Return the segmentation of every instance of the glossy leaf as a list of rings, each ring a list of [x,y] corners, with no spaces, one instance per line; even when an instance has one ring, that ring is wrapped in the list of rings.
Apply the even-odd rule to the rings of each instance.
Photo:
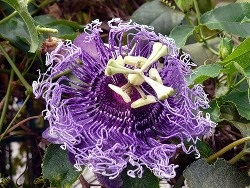
[[[22,18],[26,25],[30,36],[30,47],[29,52],[34,53],[38,48],[39,43],[38,34],[36,28],[34,24],[34,21],[30,14],[29,14],[27,6],[28,1],[8,0],[2,0],[7,3],[15,9]]]
[[[184,46],[189,36],[191,36],[193,32],[193,27],[186,25],[179,25],[181,26],[176,26],[170,33],[169,37],[175,39],[176,46],[180,48]]]
[[[204,65],[200,66],[194,70],[194,71],[191,76],[191,79],[194,83],[195,84],[201,83],[211,77],[215,77],[219,75],[220,71],[222,70],[222,66],[218,64],[207,64],[209,65]]]
[[[168,7],[162,3],[158,0],[154,0],[154,1],[145,3],[138,9],[134,12],[131,18],[134,21],[140,24],[148,25],[154,27],[154,31],[157,33],[166,34],[168,35],[172,29],[176,26],[180,24],[184,17],[184,15],[182,12],[174,10]]]
[[[209,165],[206,160],[207,159],[201,159],[193,163],[188,167],[186,169],[183,174],[186,179],[187,185],[190,188],[228,188],[245,187],[249,185],[250,183],[250,177],[238,171],[234,166],[229,164],[223,159],[218,159],[213,165]]]
[[[77,30],[83,30],[84,27],[73,21],[70,21],[61,19],[57,19],[52,16],[48,15],[42,15],[34,17],[34,19],[37,23],[38,24],[48,27],[50,27],[58,25],[63,25],[71,28],[76,31]]]
[[[220,112],[220,108],[216,100],[211,100],[209,103],[210,107],[208,109],[204,109],[203,112],[205,113],[209,113],[210,117],[213,122],[219,122],[223,120],[220,117],[221,113]]]
[[[241,37],[249,37],[250,35],[250,23],[244,22],[241,21],[245,19],[245,17],[249,17],[250,11],[250,3],[234,3],[227,5],[216,8],[202,15],[201,20],[201,24],[205,24],[208,28],[212,29],[216,29],[223,30],[228,33],[237,35]]]
[[[250,120],[250,104],[248,98],[248,90],[246,90],[242,91],[236,88],[227,95],[223,97],[223,99],[225,102],[229,102],[233,103],[236,107],[240,115],[245,118],[249,120]]]
[[[250,67],[250,60],[249,56],[250,50],[250,38],[244,40],[230,55],[220,63],[225,66],[228,73],[232,73],[237,70],[234,64],[234,62],[236,62],[244,69]]]
[[[70,162],[68,158],[68,155],[66,150],[61,149],[59,145],[51,144],[50,144],[46,150],[45,155],[43,161],[43,166],[42,171],[44,178],[46,178],[50,180],[52,186],[57,187],[63,187],[68,188],[72,187],[72,184],[77,180],[81,173],[82,172],[76,171],[76,170]]]
[[[2,24],[0,26],[0,36],[6,40],[11,42],[14,46],[26,52],[29,50],[29,36],[28,31],[24,23],[21,19],[15,18],[13,18]]]

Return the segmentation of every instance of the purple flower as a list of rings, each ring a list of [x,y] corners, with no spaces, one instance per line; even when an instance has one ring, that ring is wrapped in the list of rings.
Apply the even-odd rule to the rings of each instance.
[[[71,160],[76,168],[80,169],[83,165],[88,167],[95,173],[115,179],[130,163],[134,168],[126,173],[132,177],[141,177],[145,166],[149,168],[157,177],[169,179],[175,177],[175,170],[178,166],[169,162],[170,158],[174,156],[177,149],[182,149],[185,153],[198,152],[194,146],[185,147],[184,141],[190,141],[195,144],[199,137],[210,132],[214,124],[207,113],[204,117],[199,108],[209,108],[207,97],[201,85],[195,85],[191,90],[185,78],[191,74],[189,54],[182,54],[179,58],[179,50],[175,45],[174,40],[160,34],[156,34],[151,27],[130,22],[126,24],[119,19],[114,19],[108,22],[110,29],[107,44],[101,39],[100,22],[97,20],[86,26],[85,32],[77,37],[73,43],[69,41],[59,43],[55,50],[46,56],[47,73],[40,74],[40,79],[32,84],[36,98],[41,96],[46,100],[45,118],[49,121],[50,127],[43,133],[43,137],[56,144],[62,144],[62,148],[67,149]]]

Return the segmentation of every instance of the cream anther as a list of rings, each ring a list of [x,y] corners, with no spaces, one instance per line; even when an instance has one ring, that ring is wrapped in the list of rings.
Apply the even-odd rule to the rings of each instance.
[[[141,66],[148,60],[144,57],[138,56],[125,56],[124,59],[124,63],[128,65],[136,66],[137,68],[141,68]]]
[[[124,67],[115,67],[107,66],[105,70],[105,75],[108,76],[112,76],[112,75],[121,73],[122,74],[136,74],[137,72],[131,69]]]
[[[157,70],[158,69],[152,68],[149,70],[149,77],[159,83],[163,85],[163,83],[159,73]]]
[[[159,83],[148,77],[144,76],[144,80],[153,88],[157,95],[157,97],[159,100],[163,100],[168,98],[168,97],[173,95],[174,93],[174,89],[170,87],[165,86]]]
[[[123,91],[120,87],[110,84],[108,84],[109,88],[111,89],[123,98],[123,100],[127,103],[131,102],[131,99],[127,93]]]
[[[128,78],[127,78],[129,82],[130,83],[135,86],[137,86],[141,85],[144,81],[144,79],[142,75],[138,73],[139,74],[128,74]],[[136,72],[136,69],[135,70]]]
[[[151,54],[141,68],[141,72],[143,72],[152,64],[160,58],[167,55],[168,53],[168,49],[166,45],[162,45],[161,43],[157,42],[153,45],[153,49]]]
[[[145,99],[143,98],[141,98],[135,101],[131,104],[131,108],[138,108],[152,103],[156,103],[157,102],[154,96],[150,95],[147,95]]]
[[[113,76],[112,75],[120,73],[125,74],[130,74],[135,73],[137,72],[133,70],[128,68],[124,67],[124,64],[123,60],[121,56],[117,56],[119,57],[115,60],[116,59],[110,59],[107,64],[107,66],[105,70],[105,75],[109,76]]]

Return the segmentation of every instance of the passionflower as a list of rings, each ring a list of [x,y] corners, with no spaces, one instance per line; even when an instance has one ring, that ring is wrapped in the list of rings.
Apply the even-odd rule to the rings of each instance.
[[[101,37],[102,31],[100,27],[101,23],[97,20],[86,26],[85,32],[77,37],[74,41],[59,41],[57,47],[50,53],[46,55],[47,72],[40,74],[38,81],[33,81],[33,89],[36,98],[43,97],[46,103],[45,118],[49,121],[50,127],[43,133],[43,137],[55,144],[61,144],[63,149],[67,149],[70,159],[76,168],[81,170],[81,166],[88,166],[94,173],[111,178],[117,178],[128,165],[134,167],[126,172],[131,177],[141,177],[143,173],[143,168],[149,168],[157,177],[169,179],[175,177],[175,169],[178,165],[170,164],[170,158],[174,157],[178,148],[188,154],[192,152],[198,153],[195,144],[199,137],[209,133],[214,124],[210,119],[209,114],[203,114],[200,108],[209,108],[208,100],[201,85],[195,85],[189,89],[186,79],[191,73],[191,66],[193,66],[188,54],[180,53],[173,39],[154,32],[152,27],[131,22],[124,23],[119,19],[114,19],[108,22],[109,30],[108,39],[104,42]],[[189,141],[193,145],[185,146],[184,141]]]

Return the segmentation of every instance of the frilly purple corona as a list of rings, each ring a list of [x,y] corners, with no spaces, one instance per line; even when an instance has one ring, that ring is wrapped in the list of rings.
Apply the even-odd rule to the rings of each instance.
[[[33,89],[36,98],[43,97],[46,103],[44,114],[50,125],[48,129],[43,133],[43,137],[54,144],[61,144],[63,149],[67,149],[71,161],[79,171],[82,166],[86,166],[96,173],[114,180],[128,165],[134,167],[126,172],[130,177],[142,177],[144,168],[148,168],[159,178],[171,179],[176,176],[175,169],[178,165],[170,163],[170,158],[175,157],[177,148],[188,154],[192,152],[199,153],[194,146],[200,136],[208,134],[215,125],[210,119],[209,114],[203,114],[201,110],[209,107],[207,97],[201,85],[195,85],[189,89],[186,79],[191,73],[191,66],[193,66],[188,54],[180,53],[173,39],[154,32],[152,27],[131,22],[124,22],[119,19],[113,19],[107,23],[110,29],[106,43],[101,38],[102,31],[100,22],[96,20],[86,26],[85,32],[77,37],[73,42],[69,41],[59,42],[55,50],[46,55],[47,72],[40,74],[38,81],[33,81]],[[190,141],[193,145],[185,146],[184,141]]]

